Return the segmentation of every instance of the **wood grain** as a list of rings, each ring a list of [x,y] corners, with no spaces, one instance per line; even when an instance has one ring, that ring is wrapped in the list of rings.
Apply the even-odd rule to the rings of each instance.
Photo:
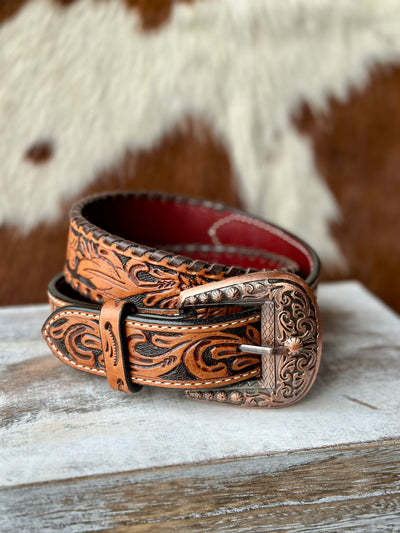
[[[334,447],[227,461],[222,461],[194,466],[185,466],[66,481],[53,485],[43,484],[14,488],[0,494],[4,506],[0,521],[6,531],[70,531],[166,532],[183,531],[191,532],[218,531],[224,532],[323,531],[396,531],[400,526],[400,442],[388,441],[380,443]]]
[[[400,527],[400,421],[398,416],[400,401],[400,319],[356,282],[321,284],[319,298],[325,339],[321,369],[315,385],[307,397],[293,407],[272,411],[246,411],[225,406],[189,401],[178,391],[146,387],[137,395],[128,395],[112,391],[101,378],[66,367],[50,353],[38,330],[48,311],[47,305],[0,308],[0,531],[62,531],[73,532],[96,531],[146,532],[201,531],[231,532],[298,531],[397,531]]]

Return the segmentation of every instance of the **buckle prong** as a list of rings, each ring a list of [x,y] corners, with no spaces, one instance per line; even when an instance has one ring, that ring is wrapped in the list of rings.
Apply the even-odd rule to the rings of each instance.
[[[194,399],[227,403],[249,407],[278,407],[291,404],[300,399],[312,385],[318,369],[321,349],[320,322],[315,296],[306,282],[294,274],[280,271],[269,271],[248,274],[202,285],[182,291],[178,300],[178,308],[199,308],[222,305],[247,306],[260,306],[260,345],[239,344],[239,351],[260,356],[260,379],[238,383],[227,388],[207,389],[200,391],[187,390],[185,394]]]
[[[276,357],[280,356],[287,352],[287,349],[281,348],[262,346],[242,344],[238,349],[242,352],[261,356],[260,365],[261,374],[258,381],[260,386],[264,389],[275,390],[276,386]]]
[[[238,349],[242,352],[251,354],[262,355],[280,355],[281,352],[280,352],[274,348],[270,347],[260,346],[255,345],[241,344]]]

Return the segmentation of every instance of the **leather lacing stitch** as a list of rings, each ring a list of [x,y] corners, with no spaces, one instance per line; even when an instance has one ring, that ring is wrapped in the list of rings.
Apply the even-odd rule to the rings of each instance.
[[[260,260],[263,261],[268,261],[277,263],[281,269],[292,271],[296,270],[297,265],[294,261],[274,253],[254,248],[247,248],[243,246],[238,246],[219,244],[215,245],[203,244],[172,244],[167,247],[175,251],[190,253],[196,252],[205,253],[210,253],[218,255],[239,256],[245,258],[249,258],[254,261]],[[246,274],[257,271],[257,268],[249,267],[244,269]],[[210,264],[202,260],[196,260],[195,263],[197,262],[202,264],[202,266],[206,266]],[[242,267],[233,267],[237,269]],[[193,265],[192,266],[192,270],[194,270]],[[199,268],[195,270],[202,270]]]
[[[104,244],[116,251],[125,254],[129,251],[134,257],[143,258],[146,254],[148,261],[156,263],[162,259],[167,260],[167,266],[176,269],[185,264],[187,273],[197,274],[200,270],[204,269],[204,275],[214,276],[224,271],[228,277],[241,274],[246,274],[257,270],[251,267],[246,269],[241,267],[233,266],[228,267],[225,265],[215,263],[211,264],[196,259],[194,260],[184,256],[174,254],[170,252],[148,247],[149,246],[134,243],[127,246],[126,243],[106,232],[95,232],[87,227],[87,225],[81,225],[75,218],[72,222],[74,231],[98,244]]]
[[[142,257],[147,253],[149,260],[157,260],[152,258],[153,254],[157,254],[160,250],[145,245],[127,242],[99,228],[82,216],[82,209],[93,200],[93,196],[82,200],[75,205],[71,212],[71,217],[75,222],[78,230],[88,236],[92,235],[99,244],[100,241],[109,246],[113,246],[119,251],[124,253],[128,250],[137,257]],[[225,217],[215,222],[209,229],[210,236],[217,239],[216,230],[224,224],[235,219],[249,224],[279,236],[306,256],[312,272],[314,261],[306,246],[299,243],[277,227],[267,224],[260,220],[254,220],[233,210]],[[190,258],[166,252],[164,258],[172,268],[177,268],[185,264],[190,272],[196,273],[206,266],[204,274],[212,276],[224,271],[227,277],[242,274],[246,274],[257,270],[250,267],[246,269],[234,266],[228,267],[217,263],[201,265],[198,261]],[[138,199],[144,198],[153,201],[169,202],[176,204],[185,204],[193,206],[201,206],[206,209],[211,209],[215,211],[224,211],[228,208],[222,204],[194,198],[157,193],[144,192],[135,192],[134,197]],[[115,199],[132,197],[132,193],[119,193],[110,198],[107,193],[95,195],[96,201],[115,201]],[[312,287],[317,285],[318,279],[313,281]]]
[[[156,248],[136,243],[129,243],[99,228],[83,217],[82,212],[83,208],[92,200],[93,196],[78,202],[71,211],[71,218],[75,223],[75,228],[79,233],[83,233],[87,237],[93,238],[98,243],[103,243],[109,246],[113,246],[119,251],[124,253],[128,250],[137,257],[142,257],[147,254],[150,261],[157,261],[157,254],[161,251]],[[179,196],[142,192],[144,193],[135,193],[134,197],[138,199],[145,198],[151,201],[160,200],[163,202],[171,202],[177,204],[186,204],[194,206],[200,205],[206,209],[211,209],[217,211],[221,211],[226,210],[226,206],[213,202]],[[172,268],[178,268],[186,263],[187,269],[195,273],[199,272],[197,260],[167,252],[165,252],[165,256],[163,257]],[[223,271],[229,276],[241,274],[246,274],[254,270],[234,266],[228,267],[218,263],[213,264],[205,263],[208,268],[205,271],[205,275],[215,275]],[[106,194],[100,195],[96,195],[96,200],[101,201],[114,201],[115,199],[132,197],[131,193],[123,193],[113,196],[112,199]]]

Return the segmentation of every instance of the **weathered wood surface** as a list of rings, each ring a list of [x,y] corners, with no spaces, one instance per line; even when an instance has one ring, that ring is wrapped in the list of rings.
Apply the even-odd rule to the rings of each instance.
[[[60,482],[56,485],[39,484],[8,489],[9,521],[3,520],[9,527],[8,531],[36,531],[45,532],[58,529],[70,532],[113,530],[124,532],[215,532],[294,532],[326,531],[338,533],[342,531],[379,532],[398,531],[400,526],[399,516],[400,508],[398,469],[400,450],[392,443],[382,442],[378,448],[375,444],[332,447],[315,450],[284,453],[225,461],[216,463],[158,469]]]
[[[7,531],[182,531],[395,531],[400,530],[399,444],[400,430],[400,319],[355,282],[321,285],[319,297],[324,329],[324,349],[321,370],[313,389],[303,401],[287,409],[250,411],[226,406],[193,402],[183,397],[181,392],[149,388],[132,397],[109,390],[105,380],[68,368],[51,355],[38,330],[47,312],[47,305],[0,309],[0,365],[1,399],[0,464],[0,531]]]

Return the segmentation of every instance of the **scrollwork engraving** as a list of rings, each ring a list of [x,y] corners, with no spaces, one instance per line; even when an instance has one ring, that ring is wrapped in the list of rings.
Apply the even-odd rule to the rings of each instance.
[[[51,323],[48,329],[48,335],[55,347],[73,362],[86,367],[104,369],[104,358],[99,333],[99,325],[97,319],[86,317],[82,320],[77,321],[73,315],[66,315]]]
[[[265,381],[250,381],[240,383],[226,390],[227,396],[222,399],[221,395],[217,401],[250,407],[279,407],[293,403],[305,395],[311,386],[318,370],[320,355],[320,324],[316,304],[310,288],[296,276],[287,273],[280,280],[278,272],[265,279],[252,281],[258,274],[250,275],[248,280],[242,282],[233,280],[232,285],[226,288],[221,282],[220,287],[204,288],[206,297],[199,298],[199,289],[188,291],[188,298],[182,298],[181,306],[186,306],[211,304],[231,302],[234,297],[235,304],[247,305],[256,301],[264,305],[267,301],[275,306],[274,321],[275,339],[272,345],[282,347],[276,351],[277,363],[276,387],[270,389],[264,387]],[[217,393],[218,389],[211,391],[201,391],[199,399],[206,400],[206,392]],[[193,397],[192,391],[187,391],[188,397]]]

